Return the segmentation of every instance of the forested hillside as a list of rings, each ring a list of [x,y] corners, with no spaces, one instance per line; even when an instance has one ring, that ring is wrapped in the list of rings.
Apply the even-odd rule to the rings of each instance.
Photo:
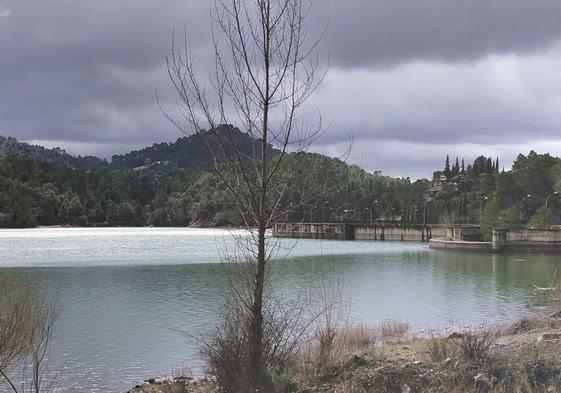
[[[134,226],[151,225],[160,226],[211,225],[237,225],[241,223],[228,192],[212,171],[184,169],[165,174],[159,174],[149,171],[118,171],[105,168],[95,171],[85,171],[68,167],[61,164],[37,161],[18,157],[0,158],[0,227],[31,227],[39,225],[89,225]],[[349,166],[338,160],[318,155],[306,154],[294,154],[287,157],[287,171],[299,168],[286,190],[282,203],[286,207],[293,206],[289,219],[338,220],[365,220],[370,218],[369,208],[371,198],[376,197],[381,205],[387,205],[398,215],[402,206],[413,206],[416,198],[422,198],[422,193],[428,182],[417,182],[418,187],[413,187],[408,180],[402,180],[370,174],[355,166]],[[377,218],[383,211],[377,211],[373,218]],[[418,190],[417,194],[411,193],[414,189]]]
[[[75,168],[86,169],[98,169],[108,164],[105,161],[93,156],[88,156],[84,157],[71,155],[65,152],[65,150],[58,148],[48,149],[42,146],[27,144],[29,143],[20,142],[14,138],[1,136],[0,134],[0,157],[20,157],[40,161],[54,162],[64,164]]]
[[[110,166],[113,169],[124,169],[147,170],[167,173],[176,169],[208,169],[213,166],[214,160],[205,142],[210,143],[216,139],[210,131],[206,131],[207,135],[201,136],[196,134],[179,138],[173,143],[156,143],[149,147],[122,155],[113,155]],[[229,142],[241,153],[247,155],[251,155],[255,152],[259,153],[260,145],[247,134],[230,125],[222,125],[215,131],[227,133]],[[214,152],[219,153],[221,149],[216,146]],[[270,150],[273,155],[276,151],[270,146]]]
[[[178,139],[175,143],[158,144],[114,158],[109,164],[94,157],[74,157],[59,149],[47,149],[18,142],[12,138],[0,138],[0,227],[32,227],[41,225],[118,226],[178,226],[195,225],[206,226],[239,225],[241,220],[225,187],[211,169],[211,158],[201,141],[192,136]],[[531,152],[528,156],[519,155],[511,170],[500,170],[498,158],[479,157],[471,164],[465,165],[463,160],[446,158],[444,168],[435,172],[432,181],[423,179],[412,182],[407,178],[393,178],[376,173],[370,173],[356,166],[318,154],[296,153],[287,156],[283,174],[287,185],[280,203],[287,211],[284,220],[326,222],[332,221],[367,222],[379,220],[413,223],[479,223],[480,217],[485,230],[494,227],[527,224],[537,227],[558,225],[561,202],[556,191],[561,191],[561,159]],[[250,152],[256,142],[238,130],[238,143]]]

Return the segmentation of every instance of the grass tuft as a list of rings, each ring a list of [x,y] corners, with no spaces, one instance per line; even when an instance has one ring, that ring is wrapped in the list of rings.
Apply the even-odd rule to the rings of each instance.
[[[455,347],[454,342],[446,338],[434,336],[432,336],[427,339],[426,344],[427,353],[430,361],[437,363],[441,363],[445,361],[453,356],[455,352]]]
[[[479,363],[485,363],[489,357],[496,341],[497,335],[493,330],[487,328],[476,334],[468,332],[463,333],[460,337],[458,343],[463,358],[467,360]]]
[[[394,338],[398,338],[402,337],[409,331],[410,327],[409,323],[406,321],[393,320],[383,321],[380,327],[380,332],[381,336],[385,339]]]

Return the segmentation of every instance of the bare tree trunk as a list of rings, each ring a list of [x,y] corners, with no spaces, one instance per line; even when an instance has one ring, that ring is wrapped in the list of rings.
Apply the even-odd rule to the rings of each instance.
[[[263,337],[263,296],[265,276],[266,261],[265,252],[265,234],[266,228],[263,226],[259,228],[258,239],[257,271],[256,272],[254,294],[254,301],[252,311],[252,316],[250,338],[250,353],[249,366],[250,378],[252,382],[252,386],[260,386],[263,380],[262,371],[263,362],[262,359]]]
[[[252,391],[259,389],[264,385],[267,359],[264,349],[264,303],[270,247],[267,243],[266,232],[275,220],[298,206],[280,207],[286,179],[281,179],[278,174],[289,151],[302,151],[322,133],[321,118],[316,129],[310,129],[296,122],[298,110],[320,84],[325,74],[316,75],[319,64],[318,56],[312,56],[320,39],[305,47],[306,33],[304,23],[311,6],[304,0],[215,0],[213,19],[223,40],[217,39],[214,32],[215,70],[211,83],[213,94],[209,97],[204,86],[200,84],[186,40],[184,53],[177,51],[173,43],[171,54],[167,61],[168,73],[178,95],[178,109],[183,118],[179,120],[164,111],[164,115],[184,133],[201,135],[214,161],[214,169],[234,198],[254,242],[254,249],[248,250],[247,264],[253,275],[238,293],[247,293],[242,300],[247,314],[247,372]],[[239,124],[258,146],[253,145],[253,153],[249,153],[237,145],[236,136],[225,124]],[[273,145],[278,151],[274,156],[270,155]],[[233,114],[237,121],[228,121]]]

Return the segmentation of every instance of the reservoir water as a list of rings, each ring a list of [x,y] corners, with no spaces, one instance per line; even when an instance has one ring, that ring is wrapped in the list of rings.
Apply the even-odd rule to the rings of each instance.
[[[55,296],[61,309],[50,359],[51,366],[59,373],[58,384],[61,392],[123,392],[146,378],[171,374],[175,369],[190,368],[197,374],[201,369],[195,337],[213,325],[220,306],[224,303],[227,283],[224,266],[220,262],[235,254],[234,236],[245,237],[244,231],[144,228],[0,230],[0,277],[34,288],[48,296]],[[291,296],[320,287],[327,277],[336,277],[350,303],[350,319],[375,325],[387,319],[407,320],[417,330],[450,329],[509,320],[534,311],[541,305],[534,286],[549,286],[559,263],[557,255],[478,254],[474,253],[434,251],[419,243],[300,240],[283,240],[279,258],[274,263],[274,282],[279,291]],[[0,381],[0,392],[9,391]],[[288,258],[280,257],[290,251]]]

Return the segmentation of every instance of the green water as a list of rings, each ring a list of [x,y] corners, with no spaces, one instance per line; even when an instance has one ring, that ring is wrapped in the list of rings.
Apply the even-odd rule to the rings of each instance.
[[[213,325],[220,305],[224,303],[227,284],[223,266],[216,262],[236,252],[231,235],[243,236],[243,232],[181,229],[124,229],[66,229],[0,230],[0,276],[34,287],[47,294],[55,294],[62,309],[51,356],[52,363],[61,370],[59,384],[64,392],[121,392],[146,378],[171,373],[173,369],[187,367],[200,371],[197,342],[177,332],[181,331],[197,336]],[[275,262],[273,280],[277,289],[288,297],[306,292],[314,293],[325,284],[326,277],[336,278],[350,304],[350,318],[375,325],[386,319],[407,320],[415,330],[448,329],[507,320],[538,311],[550,302],[551,295],[536,290],[532,285],[549,286],[560,260],[557,255],[480,254],[429,250],[425,244],[411,243],[302,240],[298,242],[287,240],[282,243],[292,254]],[[8,390],[0,383],[0,393]]]

